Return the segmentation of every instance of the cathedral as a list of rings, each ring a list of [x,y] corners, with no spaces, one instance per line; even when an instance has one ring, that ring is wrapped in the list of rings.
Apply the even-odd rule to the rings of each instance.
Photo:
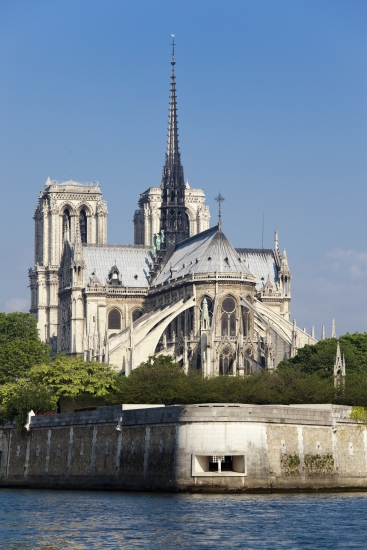
[[[286,251],[280,252],[276,230],[273,249],[234,248],[224,234],[221,217],[222,195],[218,195],[219,214],[218,222],[210,227],[210,216],[203,189],[191,189],[185,180],[178,140],[175,64],[173,49],[171,65],[168,141],[160,187],[150,187],[141,194],[134,215],[134,244],[107,244],[107,206],[98,183],[82,184],[74,181],[58,182],[48,177],[35,209],[35,266],[29,270],[31,297],[31,313],[37,320],[41,339],[50,345],[53,353],[65,353],[111,364],[120,373],[126,375],[153,354],[171,355],[185,371],[198,370],[207,375],[223,375],[242,376],[262,369],[275,370],[279,362],[295,355],[299,347],[316,343],[316,339],[290,321],[291,277]]]

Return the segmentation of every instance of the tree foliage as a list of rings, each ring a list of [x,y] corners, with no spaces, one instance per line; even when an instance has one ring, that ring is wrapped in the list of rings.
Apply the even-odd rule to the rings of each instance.
[[[30,340],[12,340],[0,346],[0,384],[2,383],[14,381],[15,377],[25,377],[29,371],[33,366],[49,360],[49,347],[45,344],[41,342]]]
[[[285,369],[271,373],[266,371],[243,377],[220,376],[216,377],[204,377],[199,373],[190,374],[186,375],[178,365],[173,362],[171,357],[161,356],[154,356],[133,371],[131,375],[120,379],[120,387],[113,397],[113,401],[117,403],[183,404],[204,403],[225,403],[272,404],[319,404],[328,403],[367,406],[367,374],[356,372],[347,376],[343,387],[339,388],[334,387],[333,377],[324,377],[316,373],[309,373],[296,369]]]
[[[18,382],[6,383],[0,387],[0,421],[5,422],[17,418],[17,425],[18,429],[22,429],[25,423],[27,414],[32,409],[36,414],[47,411],[55,411],[57,407],[57,396],[42,384],[37,384],[30,382],[25,379],[19,379]]]
[[[16,377],[24,377],[32,366],[48,361],[50,352],[48,345],[40,341],[38,333],[36,321],[30,314],[24,313],[0,313],[0,385],[9,382],[13,382]]]
[[[72,357],[59,354],[50,362],[35,366],[30,369],[29,374],[31,381],[37,384],[42,384],[50,388],[54,392],[57,397],[66,396],[75,396],[83,394],[89,394],[95,396],[104,396],[116,391],[119,383],[119,378],[116,372],[108,365],[92,361],[85,363],[81,357]]]
[[[37,326],[37,321],[28,313],[15,312],[6,314],[7,313],[0,312],[0,345],[15,340],[21,340],[25,341],[30,340],[35,341],[39,341],[39,336]]]
[[[337,347],[337,340],[334,338],[319,341],[316,345],[307,345],[299,349],[296,356],[286,361],[282,361],[278,366],[278,372],[290,369],[299,371],[310,374],[316,373],[323,377],[329,377],[333,375],[333,368]],[[348,374],[357,373],[367,373],[367,333],[359,333],[351,334],[347,333],[339,338],[341,353],[345,355],[346,368]]]

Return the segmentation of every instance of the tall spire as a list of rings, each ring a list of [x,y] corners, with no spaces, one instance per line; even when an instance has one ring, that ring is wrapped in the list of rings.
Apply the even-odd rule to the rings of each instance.
[[[167,249],[172,249],[175,245],[188,237],[189,233],[188,220],[185,207],[185,189],[184,172],[181,162],[178,137],[177,107],[175,74],[174,70],[175,64],[175,50],[174,35],[172,35],[172,55],[171,64],[172,68],[170,90],[170,100],[167,150],[163,170],[161,187],[162,191],[161,222],[161,228],[166,233],[165,245]]]

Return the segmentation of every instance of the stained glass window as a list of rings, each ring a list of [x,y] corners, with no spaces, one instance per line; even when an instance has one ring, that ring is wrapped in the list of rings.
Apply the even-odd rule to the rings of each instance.
[[[112,309],[109,313],[108,318],[108,327],[109,329],[120,330],[121,328],[121,316],[120,312],[116,309]]]

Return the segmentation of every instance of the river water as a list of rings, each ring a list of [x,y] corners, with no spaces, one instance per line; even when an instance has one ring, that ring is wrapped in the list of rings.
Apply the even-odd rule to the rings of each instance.
[[[127,493],[109,492],[0,489],[0,549],[28,549],[59,550],[139,548],[156,549],[189,549],[193,548],[214,549],[226,548],[295,550],[300,549],[330,549],[367,548],[367,493],[293,495],[208,495]]]

